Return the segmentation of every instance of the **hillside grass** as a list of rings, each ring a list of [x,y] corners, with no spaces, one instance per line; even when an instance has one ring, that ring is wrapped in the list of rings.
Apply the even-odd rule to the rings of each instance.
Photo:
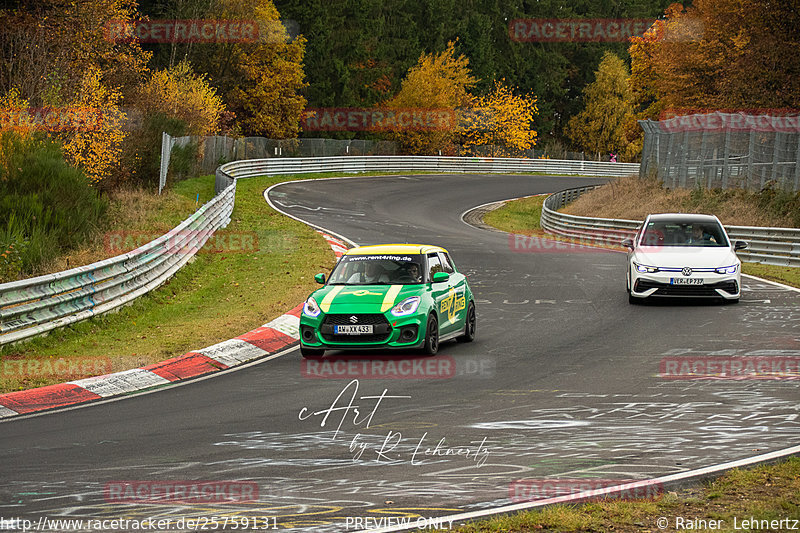
[[[772,226],[779,227],[800,227],[800,194],[771,189],[760,191],[748,191],[740,189],[677,189],[664,188],[660,181],[632,176],[613,180],[605,185],[585,194],[561,210],[565,213],[580,216],[642,220],[649,214],[663,212],[704,213],[714,214],[726,225]]]

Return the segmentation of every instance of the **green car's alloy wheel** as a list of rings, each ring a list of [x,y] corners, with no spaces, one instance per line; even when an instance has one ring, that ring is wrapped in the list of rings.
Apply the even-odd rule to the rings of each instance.
[[[457,341],[462,342],[470,342],[474,341],[475,337],[476,329],[476,316],[474,303],[470,302],[467,312],[466,318],[465,333],[457,338]]]
[[[307,348],[301,344],[300,349],[301,355],[306,358],[318,358],[324,355],[324,349],[317,349]]]
[[[434,355],[438,352],[439,342],[439,332],[438,321],[435,315],[431,314],[428,319],[426,331],[425,343],[423,349],[425,354]]]

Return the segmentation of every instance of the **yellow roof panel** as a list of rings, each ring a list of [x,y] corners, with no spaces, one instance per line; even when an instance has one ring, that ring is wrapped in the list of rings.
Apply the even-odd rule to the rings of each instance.
[[[382,244],[376,245],[362,246],[350,249],[345,253],[348,255],[371,255],[394,254],[420,254],[437,252],[441,251],[446,253],[445,249],[437,246],[416,244]]]

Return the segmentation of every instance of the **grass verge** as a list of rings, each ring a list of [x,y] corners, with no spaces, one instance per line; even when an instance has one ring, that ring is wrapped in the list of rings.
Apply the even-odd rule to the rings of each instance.
[[[652,500],[607,500],[577,505],[560,505],[513,515],[505,515],[457,527],[453,530],[462,533],[495,532],[590,532],[613,531],[619,533],[636,533],[656,531],[672,532],[693,530],[708,531],[754,531],[775,532],[792,530],[792,521],[800,520],[800,458],[792,457],[782,463],[732,470],[718,478],[701,486],[664,494]],[[767,524],[760,522],[755,526],[744,524],[745,520],[767,520]]]
[[[540,223],[540,219],[542,207],[546,195],[533,196],[508,202],[501,208],[488,212],[483,219],[485,223],[503,231],[510,233],[523,233],[541,229]]]
[[[107,358],[114,372],[146,365],[211,345],[256,328],[301,302],[315,286],[313,274],[332,268],[334,256],[326,242],[311,228],[272,210],[263,199],[262,192],[272,184],[297,178],[289,176],[253,178],[239,181],[231,224],[225,229],[228,234],[256,235],[258,244],[254,251],[245,253],[235,250],[216,249],[206,253],[200,253],[163,286],[119,311],[52,332],[47,336],[5,348],[0,353],[2,361],[33,359],[39,361],[41,369],[52,368],[54,360],[81,358]],[[0,393],[58,383],[103,372],[80,374],[30,372],[38,366],[13,362],[0,371]],[[200,206],[214,195],[214,177],[209,176],[180,182],[175,192],[194,206],[196,196],[200,193]],[[168,229],[184,218],[187,212],[162,215]]]

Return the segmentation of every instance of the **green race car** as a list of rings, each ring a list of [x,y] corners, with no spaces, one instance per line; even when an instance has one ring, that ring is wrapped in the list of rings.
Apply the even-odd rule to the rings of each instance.
[[[326,281],[324,274],[317,274],[314,279],[325,285],[311,294],[304,305],[300,320],[301,341],[300,346],[302,357],[322,357],[326,349],[344,349],[421,348],[429,355],[437,353],[440,342],[452,338],[465,342],[474,341],[476,324],[474,299],[465,276],[457,271],[447,251],[436,246],[405,244],[387,244],[352,248],[343,255]]]

